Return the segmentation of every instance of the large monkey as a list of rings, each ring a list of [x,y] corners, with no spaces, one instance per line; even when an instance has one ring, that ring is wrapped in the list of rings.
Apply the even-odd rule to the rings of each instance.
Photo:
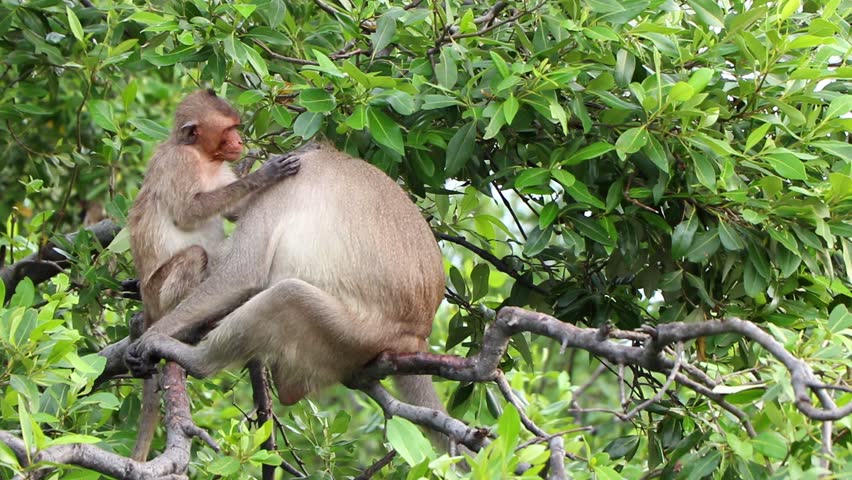
[[[143,328],[147,329],[178,304],[205,277],[208,261],[215,259],[225,238],[222,221],[222,215],[234,216],[244,197],[298,172],[299,159],[293,156],[273,158],[256,171],[239,180],[225,163],[239,160],[243,145],[238,129],[240,122],[239,115],[224,99],[217,97],[211,89],[193,93],[181,102],[176,110],[174,127],[170,138],[158,147],[150,161],[143,184],[130,212],[128,224],[132,254],[139,278],[145,315]],[[146,379],[143,389],[143,404],[138,435],[132,458],[141,461],[146,460],[159,416],[159,402],[156,392],[156,379]]]
[[[402,189],[379,169],[326,145],[305,147],[298,154],[301,160],[300,174],[251,197],[241,219],[229,240],[233,243],[200,286],[128,349],[128,363],[135,374],[147,374],[152,361],[162,358],[180,363],[192,376],[205,377],[230,364],[257,357],[271,367],[281,403],[292,404],[314,390],[340,381],[383,351],[406,352],[425,351],[434,315],[445,290],[442,258],[430,228]],[[398,377],[397,382],[405,400],[435,409],[443,409],[428,376]],[[180,342],[193,327],[228,314],[196,347]],[[233,308],[250,297],[248,301],[232,312]]]

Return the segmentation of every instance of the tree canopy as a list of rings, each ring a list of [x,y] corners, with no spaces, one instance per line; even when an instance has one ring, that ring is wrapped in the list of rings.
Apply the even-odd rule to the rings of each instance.
[[[0,1],[0,220],[0,298],[0,359],[0,477],[29,478],[140,478],[145,473],[161,478],[539,478],[841,478],[852,474],[852,355],[852,118],[850,0],[582,0],[474,1],[277,0],[129,2],[36,0]],[[382,358],[364,376],[432,372],[451,417],[442,427],[463,443],[478,442],[465,470],[427,443],[405,406],[387,402],[373,384],[359,386],[369,395],[339,387],[263,417],[257,385],[240,369],[174,386],[165,409],[188,416],[220,446],[184,443],[174,471],[155,463],[172,447],[159,437],[154,460],[118,472],[97,467],[130,454],[139,410],[140,382],[122,375],[104,382],[105,349],[128,336],[128,320],[142,305],[119,294],[135,274],[123,225],[152,151],[168,134],[175,105],[186,94],[203,86],[227,97],[243,114],[243,134],[259,159],[320,138],[383,169],[415,198],[444,251],[448,288],[432,334],[433,351],[444,357]]]

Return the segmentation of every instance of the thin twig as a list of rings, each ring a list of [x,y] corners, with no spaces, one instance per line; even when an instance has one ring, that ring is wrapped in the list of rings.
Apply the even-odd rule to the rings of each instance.
[[[663,385],[652,398],[641,403],[625,415],[625,420],[629,420],[649,406],[660,401],[665,393],[674,381],[679,372],[683,356],[683,351],[684,347],[682,342],[678,342],[676,348],[675,362],[668,377]]]
[[[394,459],[397,453],[396,450],[390,450],[389,452],[369,467],[363,471],[360,475],[356,476],[353,480],[368,480],[371,478]]]
[[[522,274],[500,259],[486,250],[473,244],[462,237],[447,234],[439,232],[435,232],[436,237],[442,240],[448,241],[462,246],[474,253],[484,260],[490,263],[500,271],[508,275],[527,288],[543,295],[549,294],[549,292],[528,280]]]

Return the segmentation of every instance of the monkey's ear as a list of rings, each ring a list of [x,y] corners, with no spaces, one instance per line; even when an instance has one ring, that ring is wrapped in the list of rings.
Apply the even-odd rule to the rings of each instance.
[[[179,130],[177,139],[179,144],[187,145],[191,145],[195,143],[197,139],[197,130],[198,124],[194,121],[190,121],[181,126]]]

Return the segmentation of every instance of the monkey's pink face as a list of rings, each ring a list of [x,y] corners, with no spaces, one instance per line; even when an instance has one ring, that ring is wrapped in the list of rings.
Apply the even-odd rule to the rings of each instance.
[[[241,158],[243,149],[243,143],[238,129],[240,125],[238,120],[236,123],[231,123],[225,127],[220,137],[220,141],[215,153],[214,157],[221,160],[232,162],[239,160]]]

